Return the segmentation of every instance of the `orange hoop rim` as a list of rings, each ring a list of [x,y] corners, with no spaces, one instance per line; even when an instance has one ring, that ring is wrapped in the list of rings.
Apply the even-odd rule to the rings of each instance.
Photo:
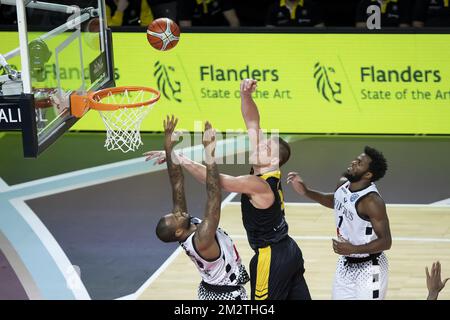
[[[88,108],[101,111],[114,111],[121,108],[135,108],[153,104],[160,99],[160,92],[157,90],[149,87],[139,86],[121,86],[119,87],[115,87],[107,88],[93,92],[92,92],[87,95],[88,103]],[[94,100],[97,98],[102,99],[108,95],[109,93],[114,94],[125,92],[126,91],[144,91],[152,93],[156,96],[148,100],[136,103],[129,104],[127,103],[113,103],[115,104],[108,103],[104,103]]]

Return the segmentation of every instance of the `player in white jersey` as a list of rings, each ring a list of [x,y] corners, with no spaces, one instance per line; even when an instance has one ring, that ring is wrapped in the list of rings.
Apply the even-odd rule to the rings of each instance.
[[[296,192],[309,198],[329,208],[334,208],[337,231],[337,239],[332,239],[333,251],[339,255],[333,289],[333,299],[384,299],[387,290],[388,274],[388,266],[387,259],[383,251],[390,249],[392,240],[390,230],[389,222],[384,201],[381,197],[374,183],[385,175],[387,168],[386,160],[381,152],[366,146],[363,153],[353,160],[341,179],[337,189],[334,193],[324,193],[310,189],[305,184],[299,175],[295,172],[289,173],[287,182],[291,184]]]
[[[200,273],[202,280],[198,289],[198,299],[203,300],[237,300],[248,299],[244,285],[249,280],[249,276],[231,239],[225,232],[218,227],[220,218],[221,192],[218,169],[214,158],[215,148],[215,133],[210,124],[206,121],[203,142],[205,149],[205,159],[207,171],[206,183],[207,197],[207,203],[203,221],[191,217],[187,212],[184,188],[184,179],[181,166],[173,152],[173,148],[177,140],[174,134],[174,130],[178,120],[173,116],[164,120],[165,138],[165,156],[163,161],[159,157],[159,162],[166,161],[173,193],[173,201],[174,205],[173,212],[162,217],[156,228],[156,233],[159,239],[165,242],[173,242],[178,241],[187,254],[195,264]],[[148,159],[152,159],[152,152],[148,152]]]

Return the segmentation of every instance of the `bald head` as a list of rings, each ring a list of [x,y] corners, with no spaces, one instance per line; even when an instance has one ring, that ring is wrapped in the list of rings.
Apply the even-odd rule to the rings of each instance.
[[[175,223],[170,219],[169,215],[166,215],[161,218],[158,223],[156,229],[156,234],[159,239],[164,242],[172,242],[177,241],[177,239],[175,235],[176,227]]]

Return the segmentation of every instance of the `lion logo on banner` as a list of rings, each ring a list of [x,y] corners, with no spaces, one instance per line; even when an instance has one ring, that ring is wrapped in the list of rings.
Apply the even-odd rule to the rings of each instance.
[[[172,80],[170,73],[175,73],[175,68],[171,66],[166,66],[158,61],[154,64],[155,68],[154,75],[156,77],[157,81],[158,90],[169,100],[174,100],[181,103],[181,99],[177,96],[181,91],[181,85],[180,81]]]
[[[338,97],[342,92],[341,87],[341,83],[334,81],[335,72],[334,68],[321,65],[320,62],[317,62],[314,67],[314,77],[316,81],[316,86],[317,90],[327,101],[331,102],[331,98],[335,103],[341,104],[342,100]]]

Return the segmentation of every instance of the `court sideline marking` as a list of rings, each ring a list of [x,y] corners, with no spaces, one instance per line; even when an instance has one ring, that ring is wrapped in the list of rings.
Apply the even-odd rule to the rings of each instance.
[[[142,174],[165,170],[165,165],[154,165],[150,162],[145,162],[143,156],[135,159],[127,160],[106,165],[84,169],[10,186],[3,182],[0,186],[0,207],[5,214],[0,215],[0,225],[5,235],[36,279],[36,283],[42,291],[43,299],[69,299],[73,298],[90,299],[86,289],[76,272],[69,272],[74,269],[68,258],[51,233],[25,202],[27,200],[98,184]],[[223,140],[217,142],[217,158],[246,151],[246,136]],[[176,150],[184,153],[203,151],[203,144]],[[25,235],[35,238],[36,241],[25,242],[20,240]],[[58,287],[57,291],[48,287],[48,279],[53,279],[52,283]],[[69,287],[67,283],[76,284]],[[58,278],[66,281],[55,281]],[[243,151],[238,148],[243,146]]]
[[[441,200],[430,204],[432,206],[450,206],[450,198],[446,198],[448,199]]]
[[[9,187],[7,183],[0,177],[0,193],[2,192],[6,192],[4,191],[8,190]]]
[[[439,243],[450,243],[450,238],[431,238],[409,237],[392,237],[393,242],[394,241],[403,241],[418,242]],[[335,238],[336,237],[328,236],[299,236],[291,235],[289,236],[295,240],[326,240],[328,241]],[[238,234],[233,234],[229,236],[233,239],[244,240],[248,239],[246,235]]]
[[[446,209],[450,208],[450,203],[448,204],[442,203],[442,201],[438,201],[440,202],[436,202],[429,204],[395,204],[387,203],[386,206],[391,207],[405,208],[408,207],[415,207],[420,208],[418,207],[429,208],[431,207],[436,208],[446,208]],[[322,205],[318,203],[304,202],[285,202],[285,205],[289,206],[312,207],[322,207]],[[230,202],[229,205],[236,205],[241,206],[240,202]],[[330,209],[328,210],[332,210],[334,209]]]

